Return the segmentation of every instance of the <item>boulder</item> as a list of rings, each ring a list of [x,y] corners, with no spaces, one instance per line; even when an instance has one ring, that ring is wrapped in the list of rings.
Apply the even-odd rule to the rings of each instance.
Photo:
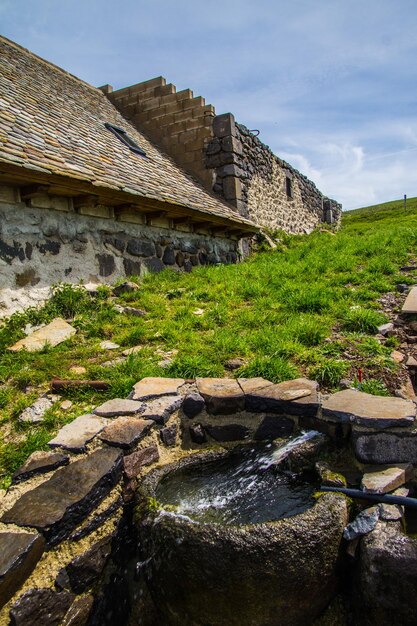
[[[92,595],[83,595],[76,598],[66,614],[60,626],[86,626],[93,606],[94,599]]]
[[[380,511],[379,506],[373,506],[360,512],[352,522],[345,527],[343,534],[343,536],[346,540],[351,541],[363,535],[370,533],[375,528],[380,516]]]
[[[278,415],[267,415],[262,420],[254,435],[254,439],[257,441],[267,440],[271,440],[290,436],[294,430],[294,421],[287,417]]]
[[[172,424],[171,426],[167,427],[161,429],[159,434],[162,442],[169,447],[175,446],[176,442],[177,434],[177,424]]]
[[[244,440],[249,438],[250,432],[248,428],[240,424],[232,424],[218,425],[205,425],[204,428],[205,432],[218,442],[224,442],[237,441]]]

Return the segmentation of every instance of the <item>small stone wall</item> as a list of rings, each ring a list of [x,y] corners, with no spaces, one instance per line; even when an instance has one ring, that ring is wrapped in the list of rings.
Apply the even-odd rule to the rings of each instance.
[[[274,229],[281,229],[293,233],[308,233],[321,222],[334,223],[339,224],[341,217],[341,205],[323,195],[310,180],[276,155],[243,125],[237,124],[230,113],[213,118],[214,139],[206,146],[206,167],[214,170],[216,178],[213,190],[235,206],[240,213],[261,225]]]
[[[90,282],[112,283],[120,277],[131,275],[143,276],[147,272],[156,272],[168,267],[177,271],[191,271],[194,266],[221,263],[236,263],[239,258],[237,239],[211,236],[202,226],[201,232],[190,232],[186,222],[174,229],[167,218],[154,218],[150,224],[143,223],[143,215],[127,211],[120,213],[116,220],[111,207],[103,206],[84,206],[75,210],[71,198],[39,194],[26,203],[20,201],[19,189],[4,186],[0,191],[0,317],[9,314],[15,310],[44,300],[48,295],[50,285],[59,282],[77,283],[81,281]]]

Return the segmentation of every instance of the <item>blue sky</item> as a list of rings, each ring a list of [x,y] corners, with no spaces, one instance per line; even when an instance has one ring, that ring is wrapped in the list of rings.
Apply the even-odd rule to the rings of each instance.
[[[348,209],[417,194],[417,1],[411,0],[189,0],[0,0],[1,33],[94,85],[109,83],[117,89],[161,74],[180,88],[189,88],[215,106],[217,113],[232,111],[240,123],[261,131],[260,138],[276,152],[312,179],[323,192],[339,200]]]

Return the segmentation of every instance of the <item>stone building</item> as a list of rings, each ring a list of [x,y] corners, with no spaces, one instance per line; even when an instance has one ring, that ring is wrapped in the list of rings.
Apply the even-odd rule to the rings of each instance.
[[[109,85],[97,89],[6,39],[0,39],[0,316],[46,298],[51,284],[61,282],[113,282],[123,275],[140,275],[168,267],[181,271],[190,271],[195,265],[237,262],[244,248],[239,243],[251,237],[264,225],[296,232],[307,232],[321,221],[338,219],[339,205],[323,197],[312,183],[278,158],[230,114],[216,116],[214,108],[188,90],[178,92],[161,77],[114,92]]]

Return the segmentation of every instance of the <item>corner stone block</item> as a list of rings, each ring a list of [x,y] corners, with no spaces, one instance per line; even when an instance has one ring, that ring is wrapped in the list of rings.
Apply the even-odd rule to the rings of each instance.
[[[213,131],[215,136],[221,138],[228,136],[236,137],[236,128],[234,116],[230,113],[220,115],[213,117]]]
[[[44,550],[44,540],[42,536],[37,533],[31,533],[20,531],[0,532],[0,608],[4,606],[29,576],[35,567],[41,556]]]
[[[242,185],[240,179],[234,176],[228,176],[223,179],[223,194],[225,199],[230,201],[241,200],[243,196],[242,193]]]

